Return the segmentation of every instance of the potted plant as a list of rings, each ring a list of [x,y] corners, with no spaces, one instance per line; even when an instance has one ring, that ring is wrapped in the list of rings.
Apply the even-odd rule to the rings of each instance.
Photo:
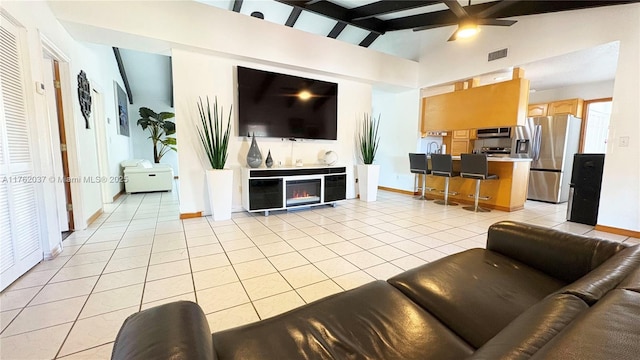
[[[364,119],[360,125],[357,137],[357,143],[364,165],[357,165],[357,173],[359,188],[360,199],[367,202],[376,201],[380,166],[373,164],[380,140],[378,136],[378,130],[380,122],[380,115],[377,120],[376,118],[365,113]]]
[[[141,107],[139,110],[140,118],[137,123],[144,130],[148,129],[151,134],[149,137],[153,143],[153,148],[154,162],[159,163],[162,157],[170,150],[177,151],[176,147],[176,138],[168,136],[175,134],[176,130],[175,123],[168,119],[175,118],[175,114],[171,112],[165,112],[157,113],[146,107]]]
[[[208,97],[207,98],[206,107],[201,98],[198,103],[201,125],[198,129],[199,136],[212,169],[206,170],[206,175],[210,206],[214,221],[227,220],[231,218],[232,193],[233,185],[233,169],[224,169],[227,158],[230,132],[230,124],[232,112],[230,108],[226,129],[223,128],[223,108],[218,109],[217,96],[215,99],[212,113]]]

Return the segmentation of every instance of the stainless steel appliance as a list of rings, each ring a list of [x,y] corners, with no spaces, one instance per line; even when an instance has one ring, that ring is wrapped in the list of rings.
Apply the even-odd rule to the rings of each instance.
[[[496,128],[483,128],[477,130],[477,138],[481,139],[494,138],[511,138],[511,127],[498,127]]]
[[[531,139],[531,144],[528,156],[532,157],[531,169],[528,187],[528,199],[556,203],[567,202],[569,194],[569,185],[574,153],[578,152],[579,147],[580,127],[581,120],[571,115],[557,115],[555,116],[528,118],[524,136]]]

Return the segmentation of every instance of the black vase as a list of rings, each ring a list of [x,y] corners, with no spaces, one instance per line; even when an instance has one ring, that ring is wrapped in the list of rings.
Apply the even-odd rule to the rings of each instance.
[[[266,168],[271,168],[273,165],[273,160],[269,149],[268,154],[265,163],[265,165],[268,167]]]

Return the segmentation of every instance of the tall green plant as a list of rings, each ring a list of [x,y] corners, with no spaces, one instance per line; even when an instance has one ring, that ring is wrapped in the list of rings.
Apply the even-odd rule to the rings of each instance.
[[[364,164],[373,164],[380,140],[378,136],[378,131],[381,114],[376,120],[374,116],[369,116],[366,112],[364,115],[364,119],[360,125],[360,128],[358,136],[358,144]]]
[[[206,109],[201,98],[199,100],[198,106],[202,127],[197,129],[202,143],[210,163],[213,169],[224,169],[228,154],[228,148],[230,132],[230,124],[232,112],[230,108],[226,129],[223,132],[223,121],[222,116],[223,112],[223,108],[218,109],[217,97],[215,98],[213,110],[213,118],[212,115],[209,100],[207,96]]]
[[[175,123],[167,119],[175,118],[175,114],[171,112],[165,112],[157,113],[146,107],[140,107],[139,109],[140,119],[136,122],[144,130],[149,130],[150,134],[149,139],[151,139],[153,143],[154,162],[159,163],[162,157],[170,150],[177,151],[176,146],[176,138],[168,136],[175,134],[176,130]]]

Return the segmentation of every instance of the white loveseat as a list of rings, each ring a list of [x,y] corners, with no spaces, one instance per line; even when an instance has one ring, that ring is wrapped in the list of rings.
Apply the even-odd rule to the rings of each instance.
[[[123,169],[125,181],[125,189],[126,193],[165,191],[171,191],[173,186],[173,181],[174,177],[173,170],[169,164],[152,164],[150,161],[142,159],[133,159],[120,162]]]

